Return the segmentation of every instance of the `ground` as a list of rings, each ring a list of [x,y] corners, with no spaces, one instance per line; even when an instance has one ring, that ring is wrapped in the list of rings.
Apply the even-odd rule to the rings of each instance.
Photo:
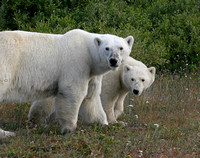
[[[145,92],[139,97],[132,98],[131,94],[129,95],[125,104],[125,113],[118,119],[128,123],[127,127],[122,127],[119,125],[106,126],[104,127],[96,125],[87,126],[82,124],[80,119],[76,132],[65,136],[60,135],[59,125],[53,125],[48,128],[43,126],[30,129],[28,128],[28,124],[25,123],[29,109],[30,103],[25,104],[26,108],[13,104],[9,104],[9,106],[0,105],[0,127],[6,130],[16,131],[18,136],[0,141],[0,157],[43,157],[41,156],[48,157],[83,157],[87,156],[94,157],[163,157],[200,157],[200,97],[200,77],[194,74],[186,75],[181,77],[178,75],[158,75],[155,81],[149,90]],[[11,112],[10,107],[14,108]]]

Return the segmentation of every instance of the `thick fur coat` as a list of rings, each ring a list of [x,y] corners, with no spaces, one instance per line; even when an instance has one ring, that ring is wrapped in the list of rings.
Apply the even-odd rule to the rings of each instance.
[[[34,33],[22,31],[5,31],[0,33],[0,102],[24,102],[38,100],[50,97],[55,97],[55,111],[59,122],[62,127],[61,133],[65,134],[76,129],[79,109],[81,104],[88,93],[99,93],[99,90],[101,82],[97,78],[110,70],[114,70],[119,67],[123,60],[125,60],[130,54],[133,42],[134,41],[132,36],[125,38],[126,39],[112,35],[106,34],[94,34],[79,29],[70,31],[63,35],[57,35],[38,33]],[[101,124],[108,124],[104,110],[97,111],[104,117],[99,119]],[[90,89],[94,92],[89,92],[88,86],[89,82],[93,82],[94,79],[95,88]],[[95,95],[99,103],[96,105],[101,105],[99,95]]]
[[[124,101],[126,96],[130,91],[134,95],[138,96],[142,94],[142,92],[151,86],[155,79],[156,69],[153,67],[147,68],[147,66],[141,62],[130,57],[128,57],[121,65],[117,71],[111,71],[104,75],[103,78],[101,88],[101,92],[99,91],[101,97],[101,101],[109,123],[117,123],[117,118],[123,113],[124,109]],[[90,100],[90,98],[97,98],[95,97],[90,97],[99,93],[93,94],[88,94],[80,108],[79,114],[86,122],[90,123],[98,119],[94,117],[100,118],[96,112],[97,110],[94,108],[101,108],[101,106],[93,106],[98,104],[97,100]],[[53,99],[49,97],[49,100],[36,102],[38,104],[33,103],[29,112],[29,120],[33,119],[36,120],[40,119],[41,120],[35,123],[42,123],[45,119],[41,116],[39,111],[41,110],[40,106],[45,104],[49,107],[48,111],[53,111]],[[51,120],[55,116],[53,112],[47,120]],[[94,85],[91,81],[88,87],[92,88]],[[34,117],[31,117],[34,113],[38,115]],[[87,104],[88,100],[89,102],[94,104]],[[47,113],[46,118],[49,114],[51,113]],[[95,116],[90,114],[95,113]],[[44,106],[43,107],[44,110]]]

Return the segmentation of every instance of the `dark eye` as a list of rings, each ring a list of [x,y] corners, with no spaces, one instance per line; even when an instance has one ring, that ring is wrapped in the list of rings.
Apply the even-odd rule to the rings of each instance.
[[[135,81],[135,79],[133,78],[131,78],[131,81]]]
[[[144,80],[146,79],[142,79],[142,82],[146,81]]]
[[[120,50],[123,50],[123,47],[120,47]]]
[[[106,47],[105,50],[108,51],[109,51],[109,47]]]

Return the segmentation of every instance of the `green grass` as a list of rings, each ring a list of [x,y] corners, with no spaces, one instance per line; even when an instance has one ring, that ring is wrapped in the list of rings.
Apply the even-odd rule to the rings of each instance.
[[[157,77],[152,87],[140,96],[132,98],[132,95],[129,95],[125,104],[125,113],[121,116],[119,120],[129,123],[125,128],[119,125],[100,126],[96,125],[87,126],[80,119],[77,130],[73,133],[66,136],[60,135],[60,127],[58,124],[54,124],[49,127],[42,126],[29,129],[26,121],[28,112],[30,105],[28,103],[23,106],[12,104],[0,105],[0,126],[7,130],[16,131],[17,135],[18,136],[0,141],[0,157],[160,157],[200,157],[200,77],[192,74],[187,76],[180,77],[177,75],[168,75],[164,74]],[[129,107],[130,103],[134,107]]]

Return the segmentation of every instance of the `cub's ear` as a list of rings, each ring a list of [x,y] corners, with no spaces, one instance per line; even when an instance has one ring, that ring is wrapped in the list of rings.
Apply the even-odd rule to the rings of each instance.
[[[97,38],[94,38],[94,42],[97,47],[98,47],[102,44],[103,40],[99,37],[95,37]]]
[[[133,42],[134,44],[134,40],[133,36],[129,36],[124,39],[127,41],[127,42],[130,48],[132,48]]]
[[[127,72],[131,69],[131,66],[126,64],[124,66],[124,71]]]
[[[153,75],[155,75],[156,71],[156,68],[155,67],[152,67],[148,68],[149,72]]]

